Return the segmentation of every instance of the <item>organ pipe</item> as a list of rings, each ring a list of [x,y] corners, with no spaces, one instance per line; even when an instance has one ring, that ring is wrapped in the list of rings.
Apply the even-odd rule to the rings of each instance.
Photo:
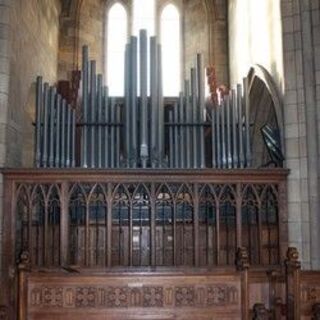
[[[250,110],[247,80],[219,97],[213,105],[205,103],[203,63],[201,54],[197,54],[195,67],[191,68],[190,79],[185,79],[183,91],[176,97],[168,99],[163,97],[162,88],[162,60],[161,47],[155,36],[149,39],[151,56],[148,61],[148,39],[146,30],[141,30],[139,38],[132,36],[125,49],[124,60],[124,98],[111,96],[101,74],[97,74],[95,60],[89,61],[89,51],[87,46],[83,46],[81,91],[82,95],[79,107],[81,113],[67,102],[66,97],[62,97],[55,87],[50,87],[47,83],[43,85],[41,76],[37,78],[36,89],[35,144],[35,166],[40,167],[73,167],[77,164],[84,168],[151,168],[199,169],[208,167],[217,168],[242,168],[251,166],[250,131],[250,124],[249,120]],[[77,134],[81,134],[81,150],[77,151]],[[150,95],[148,91],[148,78],[150,82]],[[211,151],[205,148],[211,144]],[[140,80],[139,94],[137,84]],[[211,131],[209,135],[204,134]]]

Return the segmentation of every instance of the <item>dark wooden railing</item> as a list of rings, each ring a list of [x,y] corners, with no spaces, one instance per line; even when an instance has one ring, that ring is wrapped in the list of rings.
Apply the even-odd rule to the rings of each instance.
[[[101,268],[120,266],[175,266],[208,267],[234,265],[236,248],[247,247],[251,265],[279,265],[287,246],[286,235],[286,179],[287,171],[282,169],[248,170],[145,170],[113,171],[97,170],[60,170],[50,169],[8,170],[4,171],[6,190],[6,211],[13,219],[11,228],[15,246],[16,259],[25,249],[30,253],[31,261],[34,266],[72,266]]]

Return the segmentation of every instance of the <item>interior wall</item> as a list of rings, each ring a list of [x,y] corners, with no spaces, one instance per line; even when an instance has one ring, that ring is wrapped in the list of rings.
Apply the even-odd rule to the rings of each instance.
[[[282,34],[280,0],[229,0],[228,10],[229,26],[230,83],[233,85],[237,83],[242,83],[242,78],[247,76],[250,67],[254,64],[259,64],[269,71],[281,92],[283,89],[283,67],[282,44]]]
[[[201,53],[203,56],[203,61],[204,65],[208,65],[209,61],[209,27],[207,22],[207,18],[206,9],[203,1],[192,0],[188,0],[184,2],[183,15],[183,27],[184,57],[185,61],[184,76],[185,79],[190,79],[190,68],[195,67],[196,55],[197,53]]]
[[[227,0],[202,1],[194,0],[175,0],[171,1],[181,10],[182,28],[182,48],[183,78],[190,78],[190,67],[195,66],[196,54],[199,52],[204,55],[204,65],[213,64],[216,66],[218,83],[228,84],[228,63],[227,40]],[[81,67],[81,51],[83,45],[88,45],[90,52],[90,59],[97,60],[97,68],[98,72],[103,72],[104,68],[104,41],[105,39],[104,28],[106,9],[117,1],[115,0],[93,0],[89,1],[73,0],[75,10],[67,13],[61,19],[59,51],[59,79],[70,79],[71,71],[78,67]],[[169,2],[165,0],[157,0],[157,9],[158,19],[164,5]],[[132,10],[131,0],[118,0],[127,7],[129,18]],[[131,21],[129,21],[129,28],[130,30]]]
[[[7,128],[7,147],[6,166],[33,166],[33,129],[32,122],[34,121],[35,105],[35,81],[37,75],[42,75],[44,80],[52,84],[57,80],[57,62],[60,4],[60,0],[14,0],[12,4],[10,12],[10,26],[11,30],[10,47],[10,73],[8,93],[9,101]]]

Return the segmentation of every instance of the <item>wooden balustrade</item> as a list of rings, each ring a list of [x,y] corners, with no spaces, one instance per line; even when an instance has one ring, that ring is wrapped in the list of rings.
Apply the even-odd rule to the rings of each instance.
[[[120,171],[46,170],[5,170],[5,185],[11,184],[12,191],[10,205],[6,209],[15,220],[12,230],[12,235],[15,239],[16,259],[23,250],[29,251],[32,265],[48,267],[52,266],[69,265],[84,267],[147,266],[179,266],[208,267],[234,265],[236,248],[247,247],[251,265],[277,265],[284,256],[286,227],[284,218],[286,214],[286,171],[281,169],[269,170],[213,171],[215,170],[175,171],[137,170],[124,173]]]
[[[242,318],[250,318],[253,302],[250,293],[253,289],[262,297],[266,296],[264,283],[270,281],[270,295],[272,302],[268,306],[274,313],[279,312],[275,299],[287,301],[282,294],[285,281],[265,274],[267,270],[279,270],[287,248],[286,170],[281,169],[245,170],[108,170],[8,169],[4,171],[4,227],[6,231],[3,244],[5,258],[1,270],[1,283],[9,295],[1,297],[0,303],[9,307],[8,312],[13,315],[18,307],[14,288],[18,277],[13,271],[21,252],[27,252],[31,272],[24,267],[26,263],[20,264],[19,279],[21,294],[29,299],[30,290],[22,283],[28,283],[29,275],[36,280],[39,275],[45,275],[43,281],[53,284],[55,280],[63,276],[54,286],[60,286],[66,279],[63,275],[74,277],[72,281],[85,281],[91,286],[90,279],[98,274],[119,274],[119,281],[123,284],[130,273],[134,279],[146,277],[146,287],[156,273],[161,281],[161,276],[170,273],[170,278],[179,288],[183,284],[174,278],[179,274],[190,274],[190,279],[200,275],[216,284],[222,271],[238,278]],[[247,247],[247,260],[238,265],[238,272],[234,267],[237,248]],[[204,289],[193,283],[196,293],[194,303],[203,296]],[[27,302],[19,300],[22,315]],[[207,315],[214,311],[209,308],[202,314]],[[182,307],[180,319],[186,312]],[[216,315],[223,315],[222,308]]]

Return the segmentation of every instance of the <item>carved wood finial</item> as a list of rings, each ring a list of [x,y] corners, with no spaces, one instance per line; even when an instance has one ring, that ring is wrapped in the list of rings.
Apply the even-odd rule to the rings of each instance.
[[[320,303],[317,303],[313,305],[312,308],[312,320],[320,320]]]
[[[18,266],[19,270],[29,270],[31,267],[31,260],[29,252],[25,250],[26,251],[22,251],[22,254],[21,252]]]
[[[268,320],[269,318],[269,312],[266,308],[264,304],[260,303],[258,303],[253,306],[253,320]]]
[[[301,264],[299,260],[299,254],[297,248],[293,247],[289,247],[286,255],[287,259],[285,261],[286,265],[288,269],[299,269],[301,268]]]
[[[250,264],[249,263],[249,257],[248,253],[247,248],[243,247],[241,247],[237,249],[236,258],[236,264],[237,270],[242,271],[249,268]]]

